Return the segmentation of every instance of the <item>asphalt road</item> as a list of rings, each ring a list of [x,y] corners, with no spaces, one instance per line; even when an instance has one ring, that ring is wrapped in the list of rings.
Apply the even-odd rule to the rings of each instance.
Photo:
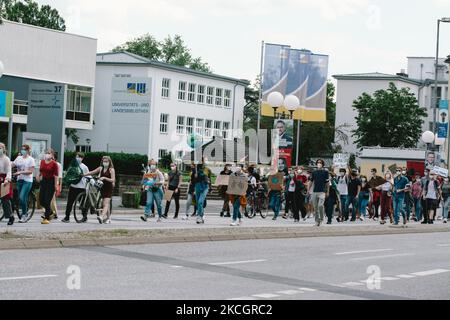
[[[102,247],[0,251],[2,266],[0,270],[0,299],[175,299],[179,300],[226,299],[347,299],[450,299],[450,233],[432,233],[428,234],[418,234],[265,240],[257,240]],[[374,270],[381,274],[373,274]]]

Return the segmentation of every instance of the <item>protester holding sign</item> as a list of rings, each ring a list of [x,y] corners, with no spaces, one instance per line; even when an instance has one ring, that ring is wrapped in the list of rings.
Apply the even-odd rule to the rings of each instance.
[[[151,159],[149,162],[149,167],[148,171],[144,175],[142,181],[143,190],[147,190],[147,203],[145,209],[145,214],[140,219],[146,222],[151,212],[151,208],[154,202],[157,208],[158,216],[157,222],[161,222],[162,214],[162,208],[161,204],[163,197],[163,192],[162,187],[165,181],[164,176],[157,168],[157,164],[155,160]]]
[[[227,193],[226,194],[227,186],[228,185],[219,185],[219,189],[218,190],[221,197],[223,201],[222,209],[220,213],[221,218],[225,215],[225,217],[231,217],[230,212],[229,201],[229,197]],[[225,169],[220,172],[220,176],[228,176],[232,174],[231,167],[229,164],[226,164],[224,168]]]

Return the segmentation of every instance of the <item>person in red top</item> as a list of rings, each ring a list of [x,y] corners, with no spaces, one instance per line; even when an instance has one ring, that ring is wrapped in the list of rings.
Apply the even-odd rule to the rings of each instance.
[[[58,186],[58,167],[57,163],[53,160],[54,156],[54,151],[51,149],[47,149],[44,158],[40,163],[40,171],[38,179],[40,183],[40,202],[45,209],[45,216],[41,223],[42,224],[50,224],[51,206],[51,202],[54,196],[56,190]]]

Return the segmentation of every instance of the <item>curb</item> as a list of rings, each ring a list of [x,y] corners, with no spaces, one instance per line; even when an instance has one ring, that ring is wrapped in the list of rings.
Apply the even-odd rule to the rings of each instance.
[[[430,228],[426,227],[422,228],[412,227],[407,228],[399,227],[390,227],[381,229],[378,227],[369,227],[365,226],[360,228],[356,227],[348,228],[334,228],[312,229],[300,230],[294,227],[251,228],[233,229],[226,228],[204,229],[170,229],[160,230],[155,234],[148,234],[133,236],[128,236],[105,238],[100,238],[58,239],[58,234],[52,235],[50,239],[38,239],[32,238],[16,239],[4,239],[0,241],[0,250],[31,249],[66,248],[89,246],[141,245],[144,244],[160,244],[194,242],[222,241],[268,239],[301,238],[347,236],[359,236],[382,235],[435,233],[442,232],[450,232],[450,227],[434,227]]]

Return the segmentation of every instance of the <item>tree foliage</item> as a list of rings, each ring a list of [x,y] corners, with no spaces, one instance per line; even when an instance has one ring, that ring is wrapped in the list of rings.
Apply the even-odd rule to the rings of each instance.
[[[409,88],[404,88],[398,89],[394,83],[390,83],[387,90],[378,90],[372,96],[364,92],[353,104],[353,108],[359,113],[356,118],[357,128],[352,131],[358,147],[369,146],[376,146],[397,148],[401,147],[406,148],[410,148],[415,147],[420,137],[422,130],[422,125],[427,114],[426,109],[419,106],[416,98]]]
[[[66,30],[65,21],[60,15],[58,11],[48,5],[39,6],[39,4],[32,0],[25,0],[21,1],[17,0],[0,0],[0,24],[3,19],[42,27],[57,30],[64,31]]]
[[[158,41],[151,34],[145,34],[145,35],[131,40],[114,48],[112,52],[126,51],[144,57],[148,59],[167,63],[179,66],[187,67],[195,70],[207,72],[212,72],[208,64],[202,61],[201,57],[193,57],[189,49],[180,35],[176,35],[172,37],[170,35],[162,41]]]

